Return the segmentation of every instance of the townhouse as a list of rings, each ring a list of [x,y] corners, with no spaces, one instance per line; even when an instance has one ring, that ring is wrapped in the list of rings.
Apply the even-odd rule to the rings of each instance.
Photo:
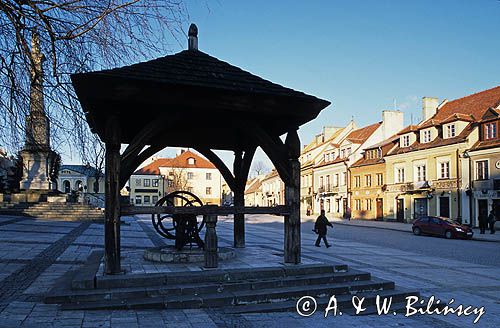
[[[367,219],[384,220],[384,203],[386,187],[386,174],[385,155],[396,145],[399,135],[395,135],[390,138],[366,148],[363,153],[362,158],[355,162],[350,168],[350,172],[352,177],[351,181],[352,209],[352,218],[357,219]]]
[[[247,182],[244,194],[245,206],[267,206],[265,200],[264,194],[262,188],[262,180],[266,177],[262,175],[251,179]]]
[[[403,127],[403,113],[399,111],[386,110],[382,112],[382,121],[352,131],[342,140],[338,143],[330,143],[324,148],[321,159],[313,168],[313,176],[314,184],[317,188],[315,194],[315,206],[314,210],[316,213],[323,209],[328,213],[332,213],[335,217],[344,217],[345,213],[352,209],[351,198],[351,181],[350,166],[361,158],[365,148],[382,141],[393,135]]]
[[[500,140],[498,131],[500,118],[500,87],[498,87],[497,102],[495,105],[495,98],[492,99],[492,106],[485,112],[478,125],[479,139],[469,150],[464,153],[464,164],[462,168],[464,175],[466,189],[465,192],[468,197],[468,203],[464,210],[468,210],[469,217],[471,217],[474,225],[478,225],[478,220],[480,216],[488,216],[490,210],[493,210],[497,219],[497,225],[500,224],[500,182]]]
[[[223,179],[217,168],[209,161],[197,154],[189,150],[181,150],[180,154],[174,158],[162,158],[154,160],[134,173],[129,180],[130,194],[130,202],[138,206],[149,206],[153,205],[162,197],[173,191],[180,190],[191,192],[198,196],[204,204],[215,204],[220,205],[221,202]]]
[[[487,113],[492,113],[497,109],[500,98],[500,87],[491,89],[451,101],[444,100],[440,104],[437,98],[423,97],[422,112],[423,120],[417,125],[411,125],[400,131],[396,145],[385,156],[387,184],[384,207],[384,216],[388,219],[407,222],[425,215],[433,215],[452,218],[467,224],[477,225],[475,216],[470,207],[474,202],[474,183],[477,188],[482,188],[482,181],[490,180],[486,170],[490,169],[490,159],[485,160],[481,156],[481,149],[486,144],[481,144],[480,127],[487,129],[488,121],[480,123]],[[486,202],[493,205],[493,197]],[[476,171],[472,174],[473,166]],[[476,198],[480,194],[476,191]],[[496,135],[495,131],[489,134]]]
[[[267,206],[284,205],[284,184],[279,176],[277,171],[274,169],[262,179],[261,184],[261,188],[263,196],[262,205]]]
[[[355,122],[352,121],[344,127],[324,127],[321,133],[315,136],[311,142],[303,148],[299,160],[301,164],[301,212],[308,215],[313,214],[313,209],[315,204],[314,197],[314,190],[313,168],[321,161],[325,148],[329,145],[338,143],[346,137],[351,132],[357,128]]]

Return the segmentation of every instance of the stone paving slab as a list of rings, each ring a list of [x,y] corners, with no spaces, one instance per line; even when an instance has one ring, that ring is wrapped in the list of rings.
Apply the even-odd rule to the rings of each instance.
[[[321,311],[308,318],[301,317],[296,313],[263,313],[244,315],[229,315],[213,310],[146,310],[124,311],[61,311],[57,305],[47,305],[29,299],[53,285],[57,277],[77,266],[93,249],[102,249],[103,224],[91,223],[73,240],[66,240],[66,232],[74,229],[82,223],[26,219],[22,221],[10,221],[12,217],[0,217],[0,222],[7,222],[0,228],[0,286],[7,277],[19,290],[7,304],[3,303],[5,299],[0,299],[0,327],[177,327],[313,327],[335,326],[340,327],[428,327],[448,328],[470,326],[472,318],[449,316],[417,316],[406,318],[402,314],[383,316],[342,316],[323,318]],[[303,230],[303,257],[305,263],[329,262],[350,264],[354,268],[371,272],[374,276],[395,281],[398,286],[421,289],[426,296],[435,295],[444,301],[453,298],[461,302],[485,306],[487,313],[475,327],[500,327],[500,288],[498,267],[468,263],[459,260],[459,246],[457,250],[457,259],[451,260],[401,251],[396,248],[383,247],[349,240],[335,239],[331,249],[311,247],[316,235]],[[239,258],[230,265],[235,268],[253,266],[261,266],[265,263],[279,263],[282,259],[283,226],[272,227],[259,224],[260,218],[252,215],[247,222],[247,248],[240,250]],[[141,258],[144,247],[152,247],[150,216],[139,219],[127,217],[122,219],[122,241],[125,263],[138,272],[162,272],[165,268],[164,264],[145,263]],[[221,218],[217,226],[220,245],[230,246],[232,242],[232,218]],[[45,269],[11,279],[12,275],[35,263]],[[41,263],[39,255],[57,241],[62,248],[50,252],[50,256],[44,258],[47,264]],[[168,267],[172,271],[200,271],[201,266],[188,264],[181,267]],[[266,218],[265,222],[283,222],[281,217]],[[9,231],[9,226],[13,226],[15,231]],[[149,225],[149,231],[142,228]],[[130,254],[130,262],[126,257]]]

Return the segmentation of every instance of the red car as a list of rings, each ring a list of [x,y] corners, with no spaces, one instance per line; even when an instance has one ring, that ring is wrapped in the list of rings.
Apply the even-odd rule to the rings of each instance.
[[[418,219],[414,221],[412,228],[414,234],[416,235],[427,234],[432,235],[443,236],[448,239],[455,238],[464,238],[471,239],[473,235],[473,232],[471,228],[448,218],[431,216],[426,216]]]

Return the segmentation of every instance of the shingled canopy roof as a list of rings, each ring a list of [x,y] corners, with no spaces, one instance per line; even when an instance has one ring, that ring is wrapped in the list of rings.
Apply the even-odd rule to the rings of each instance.
[[[72,81],[92,131],[104,138],[106,117],[113,113],[117,114],[122,128],[121,143],[129,143],[141,128],[153,119],[165,119],[176,118],[180,123],[170,127],[169,146],[193,146],[200,143],[218,149],[236,149],[245,139],[237,122],[255,121],[271,134],[281,135],[315,118],[330,102],[276,84],[238,68],[196,49],[189,49],[178,53],[149,61],[114,69],[71,75]]]

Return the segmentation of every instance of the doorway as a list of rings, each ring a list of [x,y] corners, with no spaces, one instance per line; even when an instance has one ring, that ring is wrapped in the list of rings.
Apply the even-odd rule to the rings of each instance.
[[[440,197],[439,198],[439,215],[442,217],[450,218],[450,197],[446,196],[442,196]]]
[[[477,205],[478,203],[478,219],[482,217],[487,218],[489,213],[488,210],[488,201],[485,199],[479,199]],[[479,220],[478,220],[478,224],[479,224]]]
[[[383,219],[383,199],[381,198],[377,198],[376,201],[376,219],[381,220]]]
[[[396,200],[397,204],[397,212],[396,218],[398,222],[404,222],[404,199],[398,199]]]
[[[417,198],[415,199],[414,200],[414,219],[418,219],[424,216],[427,216],[428,214],[428,202],[427,198]]]

